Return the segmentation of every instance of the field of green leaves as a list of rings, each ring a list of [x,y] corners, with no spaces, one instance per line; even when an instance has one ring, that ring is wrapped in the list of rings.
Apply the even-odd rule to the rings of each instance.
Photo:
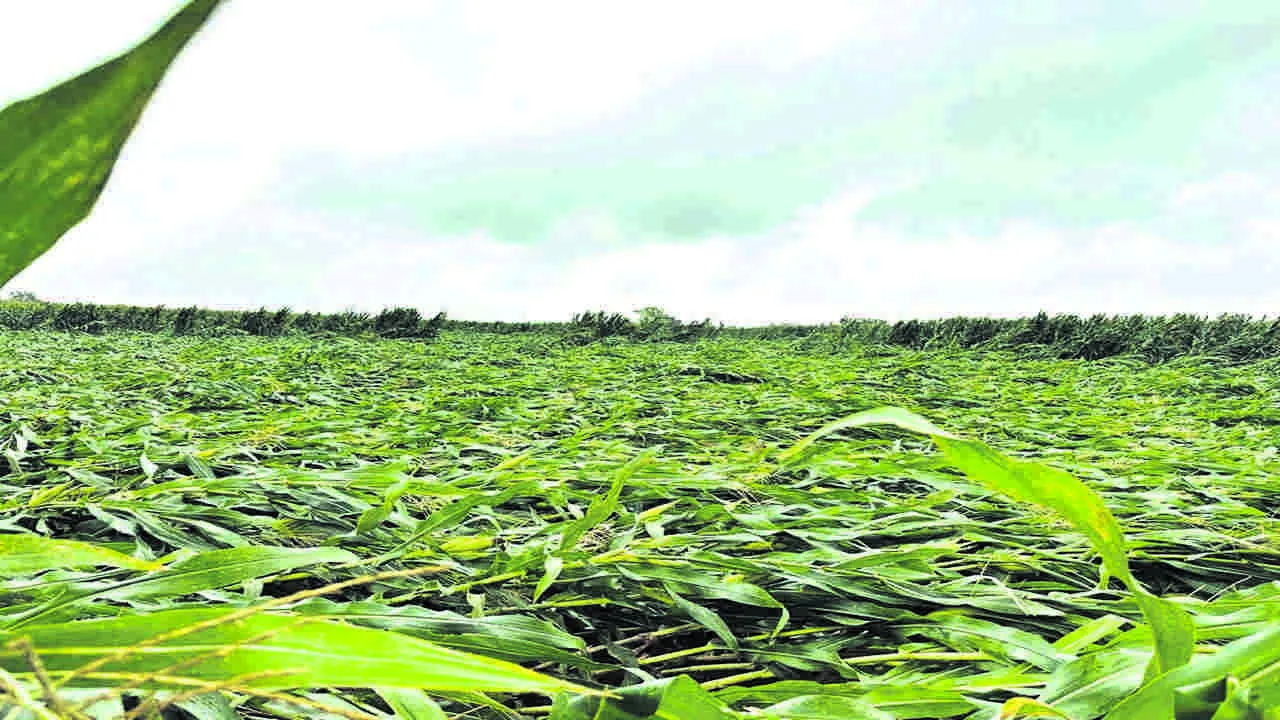
[[[1280,362],[1031,360],[993,352],[922,352],[879,346],[830,352],[792,341],[718,339],[689,344],[612,341],[577,346],[550,335],[445,332],[433,343],[337,338],[188,337],[39,331],[0,332],[0,717],[798,718],[1102,717],[1272,718],[1280,663],[1280,548],[1276,517],[1280,480]],[[973,447],[883,424],[818,430],[833,421],[880,406],[898,406],[1011,457],[1064,469],[1100,493],[1123,529],[1134,582],[1171,602],[1154,607],[1126,588],[1104,517],[1026,464],[957,465]],[[1152,664],[1153,638],[1169,658],[1192,640],[1178,607],[1195,622],[1191,663]]]
[[[847,319],[836,326],[727,333],[707,322],[683,324],[649,307],[637,323],[602,311],[578,315],[559,333],[506,325],[490,334],[401,307],[374,316],[55,304],[29,298],[0,307],[0,720],[132,718],[439,718],[883,720],[897,718],[1021,718],[1235,720],[1280,718],[1280,561],[1275,523],[1280,321],[1241,316],[966,318],[893,324]],[[193,0],[135,48],[0,112],[0,288],[89,215],[139,117],[175,57],[225,0]]]

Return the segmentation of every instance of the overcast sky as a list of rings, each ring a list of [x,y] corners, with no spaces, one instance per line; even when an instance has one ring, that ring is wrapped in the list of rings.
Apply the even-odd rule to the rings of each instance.
[[[578,311],[660,305],[679,317],[745,324],[834,321],[845,315],[886,318],[1079,312],[1280,313],[1280,3],[1176,0],[794,0],[790,2],[486,0],[231,0],[177,62],[124,154],[93,216],[7,287],[47,297],[121,303],[330,310],[410,305],[464,319],[563,320]],[[19,99],[132,45],[178,7],[173,0],[45,0],[0,3],[0,104]]]

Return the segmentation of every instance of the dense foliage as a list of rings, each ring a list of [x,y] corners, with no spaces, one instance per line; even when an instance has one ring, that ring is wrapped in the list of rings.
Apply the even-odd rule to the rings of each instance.
[[[392,339],[433,339],[448,320],[443,311],[427,319],[415,308],[388,308],[374,315],[355,311],[325,314],[311,312],[295,313],[288,308],[269,310],[265,307],[250,311],[214,310],[195,307],[176,308],[44,302],[33,298],[0,300],[0,330],[29,330],[48,329],[98,334],[109,331],[191,334],[210,336],[247,335],[273,337],[291,333],[318,336],[357,336],[368,335]]]
[[[1127,532],[1132,571],[1151,591],[1177,599],[1194,617],[1202,654],[1272,627],[1280,593],[1275,500],[1280,469],[1280,367],[1275,360],[1229,365],[1190,358],[1153,366],[1132,358],[1093,362],[1019,359],[1005,353],[906,350],[884,346],[832,354],[803,341],[720,339],[690,344],[566,344],[558,334],[491,335],[445,331],[434,344],[408,344],[341,338],[71,334],[27,330],[0,334],[0,532],[91,541],[145,563],[189,552],[208,578],[139,582],[139,568],[37,570],[4,562],[0,628],[41,628],[70,619],[152,618],[158,628],[176,613],[237,609],[382,570],[422,568],[427,576],[392,578],[285,603],[295,614],[402,633],[443,646],[518,663],[571,682],[608,688],[646,679],[689,677],[665,691],[775,718],[987,718],[1010,697],[1040,698],[1075,719],[1097,717],[1138,686],[1152,650],[1131,595],[1099,578],[1098,555],[1066,524],[1006,501],[955,472],[925,438],[885,427],[840,431],[787,464],[778,455],[827,422],[880,404],[904,406],[1019,457],[1043,460],[1074,473],[1101,491]],[[173,717],[321,717],[310,701],[356,717],[414,717],[398,701],[435,713],[425,696],[336,689],[318,665],[314,692],[286,695],[247,690],[173,700]],[[545,697],[433,692],[442,710],[481,718],[546,713]],[[106,714],[136,702],[127,687],[103,701]],[[1199,691],[1210,708],[1226,695],[1220,681]],[[223,566],[247,553],[260,553],[240,576]]]
[[[2,307],[9,332],[0,334],[0,511],[0,713],[5,719],[310,717],[407,718],[550,716],[551,720],[789,718],[794,720],[1033,716],[1228,720],[1273,717],[1280,701],[1275,532],[1276,361],[1277,322],[1243,317],[967,319],[736,329],[734,342],[702,342],[725,330],[646,307],[637,320],[602,312],[580,313],[552,336],[446,338],[440,345],[374,342],[374,338],[433,338],[447,321],[407,308],[324,316],[263,308],[239,313],[45,304],[27,296]],[[139,116],[173,59],[222,1],[193,0],[143,44],[0,114],[0,288],[90,212]],[[864,408],[890,396],[1012,451],[953,434],[900,407]],[[1130,529],[1127,536],[1098,493],[1063,468],[1088,476]],[[1043,359],[1127,357],[1088,367]],[[1013,355],[955,353],[958,348],[1017,349]]]
[[[1208,357],[1234,362],[1280,357],[1280,320],[1227,313],[1214,318],[1183,313],[1169,316],[1040,314],[1029,317],[1004,319],[963,317],[895,322],[848,318],[834,324],[730,327],[710,321],[683,322],[657,307],[642,308],[634,318],[620,312],[588,311],[576,314],[566,323],[452,321],[442,312],[426,319],[414,308],[391,308],[374,315],[352,311],[329,314],[288,310],[220,311],[199,309],[50,303],[27,295],[0,301],[0,330],[50,329],[101,332],[110,330],[275,336],[291,332],[325,336],[374,334],[386,338],[433,338],[442,329],[499,334],[555,335],[576,346],[613,338],[644,342],[691,342],[718,337],[758,340],[790,339],[833,350],[885,345],[916,350],[968,349],[1013,351],[1023,358],[1092,360],[1131,355],[1153,363],[1189,356]]]

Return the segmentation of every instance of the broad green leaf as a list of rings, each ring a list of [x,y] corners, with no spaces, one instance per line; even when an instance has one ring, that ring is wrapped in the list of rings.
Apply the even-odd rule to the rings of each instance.
[[[862,699],[832,695],[809,695],[796,697],[767,707],[762,712],[765,717],[783,720],[895,720],[895,716],[885,711],[879,710]]]
[[[1254,678],[1247,682],[1238,682],[1230,677],[1225,684],[1228,694],[1213,716],[1213,720],[1280,720],[1280,678],[1274,677],[1274,670],[1270,676],[1265,678]]]
[[[1105,615],[1085,623],[1053,643],[1054,647],[1063,652],[1071,654],[1077,654],[1090,646],[1111,635],[1129,623],[1128,619],[1115,615]]]
[[[357,522],[356,533],[361,534],[367,533],[378,525],[394,511],[395,504],[411,485],[412,478],[404,478],[388,489],[380,504],[371,508],[363,513]]]
[[[536,585],[532,597],[533,602],[537,602],[549,588],[558,578],[563,570],[564,560],[561,556],[555,555],[549,555],[545,558],[544,565],[544,573]]]
[[[787,680],[750,687],[734,686],[717,691],[714,696],[727,704],[740,705],[745,703],[760,704],[776,704],[794,697],[813,695],[848,697],[859,699],[878,710],[902,720],[944,718],[971,712],[975,705],[958,690],[927,687],[919,684],[897,685],[879,685],[869,682],[823,683],[812,681]]]
[[[249,580],[314,564],[334,562],[352,562],[359,559],[350,552],[334,547],[298,548],[251,546],[205,552],[173,564],[164,569],[101,588],[92,589],[59,597],[10,623],[7,627],[11,629],[28,625],[56,611],[92,598],[133,599],[155,596],[180,596],[225,587]]]
[[[954,436],[923,418],[902,408],[892,407],[882,407],[855,414],[823,426],[778,455],[779,464],[787,465],[799,458],[815,441],[838,431],[878,424],[894,425],[906,430],[933,437],[945,437],[949,438]]]
[[[878,709],[888,712],[901,720],[943,718],[971,711],[975,706],[961,691],[920,687],[886,685],[869,690],[861,697]]]
[[[590,670],[604,669],[608,667],[591,661],[585,652],[586,646],[583,641],[548,622],[522,615],[490,615],[474,618],[447,611],[436,611],[414,606],[392,607],[368,601],[338,603],[322,598],[315,598],[291,607],[294,613],[356,623],[405,633],[443,646],[516,662],[553,662]]]
[[[1072,720],[1071,716],[1058,709],[1030,698],[1018,697],[1006,701],[1001,707],[997,720],[1013,720],[1017,718],[1045,717]]]
[[[205,552],[175,563],[163,570],[95,592],[95,595],[117,599],[157,596],[180,596],[206,590],[229,586],[248,580],[315,564],[354,562],[359,558],[348,551],[333,547],[295,548],[267,546],[249,546]]]
[[[1045,670],[1053,670],[1073,657],[1057,650],[1041,637],[1019,629],[971,617],[957,611],[941,611],[928,615],[929,624],[909,625],[901,629],[936,639],[952,649],[982,651],[992,656],[1026,663]]]
[[[54,245],[65,233],[88,216],[110,177],[115,162],[148,102],[175,58],[224,0],[193,0],[146,40],[120,56],[33,97],[12,104],[0,111],[0,288]]]
[[[1264,676],[1280,664],[1280,624],[1273,624],[1270,628],[1224,645],[1211,655],[1198,657],[1192,662],[1162,675],[1119,703],[1105,716],[1106,720],[1127,720],[1131,718],[1147,718],[1162,720],[1173,717],[1176,691],[1187,689],[1208,687],[1232,677],[1247,680],[1256,674]]]
[[[550,622],[521,614],[505,615],[491,614],[476,618],[445,610],[434,610],[412,605],[395,607],[371,601],[337,602],[324,598],[313,598],[291,607],[292,612],[353,622],[415,635],[438,642],[454,636],[485,635],[507,642],[540,643],[542,647],[582,652],[587,648],[586,643]]]
[[[166,673],[192,680],[219,681],[255,674],[242,682],[256,688],[277,689],[331,686],[414,689],[455,692],[528,692],[548,694],[591,691],[510,663],[455,651],[399,633],[283,614],[265,613],[236,617],[244,613],[230,609],[179,609],[127,617],[29,626],[18,632],[0,632],[0,667],[23,679],[32,675],[21,651],[6,646],[20,637],[29,638],[50,674],[57,680],[91,662],[112,658],[91,677],[77,677],[72,684],[83,687],[106,686],[114,681],[100,673]],[[145,687],[175,689],[182,685],[162,679],[152,679]],[[116,659],[115,654],[148,641],[154,643]],[[156,637],[172,634],[157,644]],[[176,633],[199,626],[194,632]]]
[[[623,490],[628,480],[638,471],[653,461],[656,451],[650,450],[629,462],[616,473],[607,494],[593,499],[583,517],[571,524],[563,533],[560,546],[561,551],[571,550],[577,545],[581,537],[604,521],[616,511]]]
[[[1061,666],[1050,675],[1038,699],[1062,711],[1072,718],[1092,718],[1100,716],[1142,685],[1144,666],[1149,664],[1152,653],[1148,651],[1114,649],[1086,654]]]
[[[664,586],[676,606],[695,621],[713,632],[727,647],[737,649],[739,642],[728,625],[718,613],[711,609],[683,598],[669,583]]]
[[[0,539],[0,576],[25,575],[53,568],[77,568],[97,566],[107,566],[139,570],[153,570],[161,567],[160,563],[138,559],[94,544],[80,541],[52,539],[34,535],[12,534],[1,534]]]
[[[612,692],[615,697],[557,695],[549,720],[731,720],[737,716],[687,675],[625,687]]]
[[[903,429],[929,435],[950,463],[975,480],[1015,500],[1042,506],[1056,512],[1087,537],[1101,557],[1106,570],[1123,581],[1133,594],[1152,630],[1156,651],[1147,672],[1148,679],[1183,665],[1190,659],[1194,641],[1194,622],[1179,606],[1146,593],[1130,572],[1123,534],[1117,522],[1098,494],[1066,471],[1037,463],[1009,458],[980,442],[961,438],[941,430],[925,419],[900,408],[880,408],[852,415],[817,430],[781,456],[784,463],[821,437],[838,430],[871,425],[889,424]]]
[[[1148,682],[1160,675],[1184,665],[1191,659],[1195,644],[1195,622],[1187,612],[1174,603],[1151,594],[1139,587],[1135,579],[1131,585],[1137,603],[1151,628],[1156,652],[1146,670],[1143,682]]]
[[[397,717],[403,720],[447,720],[447,716],[437,703],[420,690],[397,688],[379,688],[377,692],[387,704],[391,706]]]

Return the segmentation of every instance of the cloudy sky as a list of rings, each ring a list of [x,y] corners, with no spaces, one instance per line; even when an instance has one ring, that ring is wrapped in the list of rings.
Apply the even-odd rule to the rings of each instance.
[[[834,321],[845,315],[886,318],[1078,312],[1280,313],[1280,2],[1184,0],[794,0],[790,2],[515,0],[232,0],[180,58],[133,138],[93,216],[7,287],[55,299],[224,307],[288,306],[321,310],[409,305],[466,319],[561,320],[580,310],[661,306],[680,317],[738,324]],[[46,0],[0,6],[0,104],[19,99],[131,45],[178,7],[174,0]]]

